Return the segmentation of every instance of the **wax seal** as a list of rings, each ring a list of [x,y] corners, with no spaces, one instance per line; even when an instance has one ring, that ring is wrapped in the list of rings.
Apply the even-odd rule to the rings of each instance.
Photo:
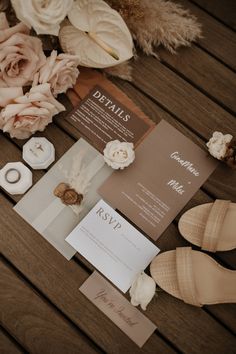
[[[65,192],[69,187],[69,185],[65,183],[60,183],[54,190],[54,195],[58,197],[58,198],[62,198]]]
[[[64,193],[63,197],[61,199],[64,204],[68,205],[72,205],[77,204],[79,194],[73,189],[67,189]]]
[[[77,192],[76,190],[72,188],[67,184],[63,182],[59,184],[58,185],[54,190],[54,195],[61,199],[62,203],[63,203],[66,205],[80,205],[83,199],[83,195],[82,194]]]
[[[32,137],[23,147],[23,158],[27,163],[29,165],[34,169],[46,169],[55,159],[55,149],[52,143],[49,142],[46,138],[42,137]]]
[[[10,162],[12,163],[7,163],[0,171],[0,186],[5,189],[8,193],[13,195],[22,194],[26,192],[32,185],[32,172],[21,162]]]

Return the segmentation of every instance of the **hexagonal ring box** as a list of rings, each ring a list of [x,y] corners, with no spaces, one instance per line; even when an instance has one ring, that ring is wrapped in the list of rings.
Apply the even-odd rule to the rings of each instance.
[[[49,142],[46,138],[42,137],[32,137],[23,147],[23,158],[27,164],[33,168],[34,169],[46,169],[55,159],[55,149],[52,143]]]
[[[0,186],[6,190],[9,193],[13,195],[26,193],[25,192],[32,186],[32,172],[21,162],[10,162],[5,165],[0,171]]]

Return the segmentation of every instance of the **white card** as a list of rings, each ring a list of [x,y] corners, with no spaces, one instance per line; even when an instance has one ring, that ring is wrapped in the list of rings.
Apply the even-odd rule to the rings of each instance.
[[[101,199],[95,206],[84,218],[70,234],[65,240],[96,268],[124,293],[129,289],[137,274],[145,269],[152,260],[158,254],[159,249],[143,235],[106,203]]]

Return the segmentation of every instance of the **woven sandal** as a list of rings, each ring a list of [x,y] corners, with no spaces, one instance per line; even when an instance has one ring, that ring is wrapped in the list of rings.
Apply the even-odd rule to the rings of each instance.
[[[236,271],[226,269],[220,265],[213,259],[209,256],[199,251],[192,250],[191,247],[180,247],[175,250],[162,253],[153,260],[150,267],[150,271],[153,278],[161,288],[173,296],[180,299],[189,304],[199,306],[221,303],[231,303],[236,302]]]
[[[224,200],[217,200],[213,203],[208,203],[192,208],[183,214],[179,221],[178,227],[182,236],[191,243],[200,247],[204,250],[213,252],[220,251],[227,251],[236,248],[236,203]]]

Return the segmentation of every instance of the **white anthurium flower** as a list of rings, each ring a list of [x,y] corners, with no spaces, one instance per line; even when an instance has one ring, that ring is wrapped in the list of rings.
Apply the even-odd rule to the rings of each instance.
[[[129,59],[133,56],[133,40],[128,28],[119,13],[111,8],[108,4],[101,0],[76,0],[68,14],[69,21],[63,21],[59,35],[60,41],[63,51],[73,55],[77,55],[82,66],[97,68],[102,68],[114,66],[123,62]]]
[[[228,145],[231,141],[233,137],[231,134],[225,134],[225,135],[220,132],[215,131],[212,136],[210,140],[208,141],[206,145],[207,145],[209,152],[212,156],[219,160],[221,160],[225,157],[228,146]]]
[[[64,20],[71,8],[73,4],[73,0],[11,0],[12,5],[16,13],[17,18],[30,27],[33,27],[37,34],[45,34],[58,35],[60,27],[60,23]]]
[[[123,169],[128,166],[134,161],[135,157],[134,147],[133,143],[123,142],[118,141],[120,140],[115,140],[107,143],[106,147],[103,151],[104,157],[105,162],[114,169]]]
[[[156,284],[152,277],[148,276],[146,273],[142,272],[136,277],[129,291],[131,298],[131,305],[136,306],[140,305],[143,310],[146,310],[147,305],[149,304],[155,294],[156,290]]]

